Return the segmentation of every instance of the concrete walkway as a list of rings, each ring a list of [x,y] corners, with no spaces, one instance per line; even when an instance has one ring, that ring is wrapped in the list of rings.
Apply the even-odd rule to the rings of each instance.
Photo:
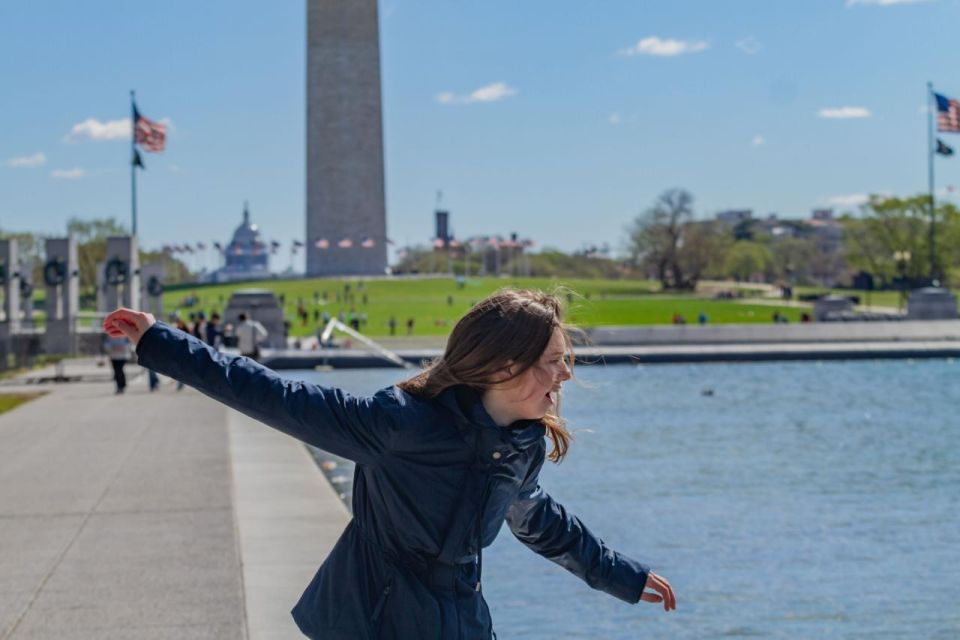
[[[50,393],[0,416],[0,640],[67,638],[89,639],[300,638],[289,611],[350,518],[302,444],[229,410],[188,388],[178,393],[168,381],[156,394],[147,392],[145,376],[136,377],[124,395],[115,396],[110,383],[29,384],[30,391],[44,390]]]

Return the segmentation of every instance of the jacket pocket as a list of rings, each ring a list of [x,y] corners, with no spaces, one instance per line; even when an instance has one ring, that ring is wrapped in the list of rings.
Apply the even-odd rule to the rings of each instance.
[[[443,633],[443,618],[439,604],[435,597],[418,579],[404,570],[400,570],[393,568],[390,572],[384,585],[370,611],[370,624],[372,636],[380,640],[441,640],[445,637]]]

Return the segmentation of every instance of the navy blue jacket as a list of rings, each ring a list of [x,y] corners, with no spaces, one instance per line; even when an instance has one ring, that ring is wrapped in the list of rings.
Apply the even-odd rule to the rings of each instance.
[[[491,639],[491,617],[481,592],[482,548],[491,545],[505,519],[514,535],[529,548],[569,570],[590,585],[632,604],[639,601],[650,569],[610,548],[540,488],[537,480],[545,458],[545,428],[539,421],[521,420],[506,428],[498,427],[482,406],[479,392],[466,386],[451,387],[432,400],[416,397],[392,385],[369,397],[355,397],[340,389],[284,379],[250,359],[222,354],[183,332],[157,322],[141,339],[136,349],[142,365],[186,383],[217,400],[299,440],[355,461],[353,518],[291,613],[304,635],[319,639]]]

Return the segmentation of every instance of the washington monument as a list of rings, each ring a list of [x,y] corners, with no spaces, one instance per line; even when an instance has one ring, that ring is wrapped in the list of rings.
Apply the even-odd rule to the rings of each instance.
[[[386,232],[381,104],[381,89],[377,0],[307,0],[307,115],[306,272],[308,276],[335,275],[383,275],[386,267]]]

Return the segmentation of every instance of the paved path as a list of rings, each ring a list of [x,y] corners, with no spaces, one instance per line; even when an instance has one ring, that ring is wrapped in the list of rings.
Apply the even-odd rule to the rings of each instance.
[[[177,393],[170,382],[151,395],[143,375],[130,384],[125,395],[115,396],[109,383],[46,384],[47,395],[0,416],[0,640],[51,639],[300,638],[289,611],[350,517],[302,445],[188,389]]]

